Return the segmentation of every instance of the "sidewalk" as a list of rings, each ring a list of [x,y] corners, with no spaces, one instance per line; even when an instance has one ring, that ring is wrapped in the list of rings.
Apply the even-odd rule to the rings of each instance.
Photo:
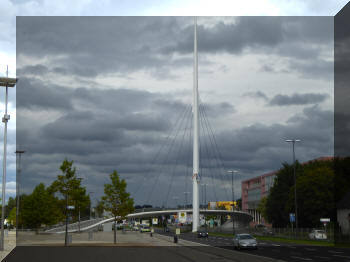
[[[1,261],[15,248],[16,244],[16,232],[14,231],[8,231],[8,235],[6,232],[6,230],[5,229],[5,234],[4,251],[0,251],[0,261]]]
[[[72,242],[69,246],[177,246],[178,244],[173,243],[173,240],[168,237],[164,237],[154,233],[152,238],[149,233],[142,233],[135,231],[129,231],[124,234],[120,231],[117,231],[117,244],[113,243],[114,235],[113,237],[113,232],[93,232],[91,241],[89,238],[89,233],[87,232],[69,234],[72,236]],[[63,246],[64,242],[65,234],[36,234],[33,232],[20,232],[17,243],[18,246]],[[184,239],[178,242],[180,243],[184,244]]]

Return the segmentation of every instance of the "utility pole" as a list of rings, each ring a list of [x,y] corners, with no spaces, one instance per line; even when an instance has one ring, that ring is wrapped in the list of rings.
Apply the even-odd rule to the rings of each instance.
[[[233,235],[235,235],[234,217],[234,204],[235,200],[234,195],[234,173],[235,173],[239,172],[235,170],[229,170],[228,173],[231,173],[231,180],[232,196],[232,225],[233,223],[232,227]]]
[[[5,212],[5,208],[6,202],[5,201],[6,193],[5,195],[6,189],[6,167],[7,145],[7,124],[9,119],[10,121],[10,115],[6,114],[8,113],[8,87],[13,87],[16,85],[17,79],[8,77],[8,68],[7,66],[6,77],[4,78],[0,78],[0,86],[2,86],[6,87],[5,100],[5,112],[2,121],[4,124],[4,140],[3,147],[4,145],[3,162],[3,166],[2,187],[2,204],[1,225],[1,232],[0,247],[0,251],[4,251],[4,228]]]
[[[20,199],[20,192],[21,170],[21,154],[25,153],[25,151],[23,150],[16,150],[15,153],[18,158],[18,164],[16,178],[16,192],[17,196],[16,209],[16,239],[18,236],[18,229],[19,231],[18,224],[19,209]]]
[[[297,209],[298,211],[297,204],[297,200],[296,183],[296,171],[295,148],[295,143],[302,141],[299,139],[288,139],[284,141],[292,143],[293,155],[293,165],[294,183],[294,189],[295,207],[295,224],[296,234],[298,231],[298,216]]]

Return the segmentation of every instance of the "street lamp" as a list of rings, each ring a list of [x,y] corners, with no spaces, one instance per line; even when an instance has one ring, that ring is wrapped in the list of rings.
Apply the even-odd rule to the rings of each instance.
[[[238,173],[238,171],[234,170],[230,170],[226,172],[231,173],[231,176],[232,180],[231,178],[232,194],[232,203],[233,201],[232,208],[232,220],[233,226],[232,224],[233,235],[235,234],[234,219],[234,200],[235,202],[234,195],[234,173]]]
[[[4,130],[4,148],[3,163],[3,167],[2,188],[2,204],[1,225],[1,230],[0,249],[1,251],[4,250],[4,226],[5,206],[5,202],[6,174],[6,165],[7,143],[7,123],[11,116],[7,114],[8,96],[8,87],[13,87],[17,84],[17,79],[15,78],[9,78],[8,75],[8,66],[7,69],[6,77],[1,77],[0,80],[0,86],[2,86],[6,87],[5,102],[5,113],[3,119],[2,117],[2,121],[5,125]]]
[[[18,218],[19,212],[20,194],[20,183],[21,175],[20,177],[21,169],[21,154],[25,153],[25,151],[23,150],[16,150],[15,153],[18,157],[18,166],[16,178],[16,192],[17,196],[16,211],[16,238],[18,235]]]
[[[297,206],[297,201],[296,184],[296,173],[295,156],[295,143],[302,141],[299,139],[288,139],[284,141],[287,142],[292,143],[293,155],[293,164],[294,182],[294,188],[295,206],[295,219],[296,233],[298,230],[298,223]]]
[[[183,192],[185,195],[185,210],[187,207],[187,194],[190,194],[190,192]]]

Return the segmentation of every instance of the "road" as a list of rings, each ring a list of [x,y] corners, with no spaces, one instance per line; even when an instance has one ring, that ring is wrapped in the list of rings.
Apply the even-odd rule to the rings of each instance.
[[[350,250],[345,248],[317,246],[302,245],[285,243],[281,243],[269,241],[258,241],[259,246],[258,250],[246,250],[238,251],[234,250],[232,243],[232,238],[221,236],[209,236],[209,238],[198,238],[194,233],[182,233],[179,238],[182,239],[212,246],[229,250],[233,252],[247,253],[258,256],[294,262],[319,261],[350,262]],[[174,233],[165,233],[161,231],[156,231],[161,234],[170,236]]]

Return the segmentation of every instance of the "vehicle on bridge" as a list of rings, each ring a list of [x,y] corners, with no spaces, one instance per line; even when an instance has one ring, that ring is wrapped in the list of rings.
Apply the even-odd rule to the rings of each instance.
[[[257,241],[256,240],[252,235],[248,234],[236,234],[233,240],[233,242],[234,248],[239,250],[244,248],[249,249],[247,248],[257,249],[258,247]]]

